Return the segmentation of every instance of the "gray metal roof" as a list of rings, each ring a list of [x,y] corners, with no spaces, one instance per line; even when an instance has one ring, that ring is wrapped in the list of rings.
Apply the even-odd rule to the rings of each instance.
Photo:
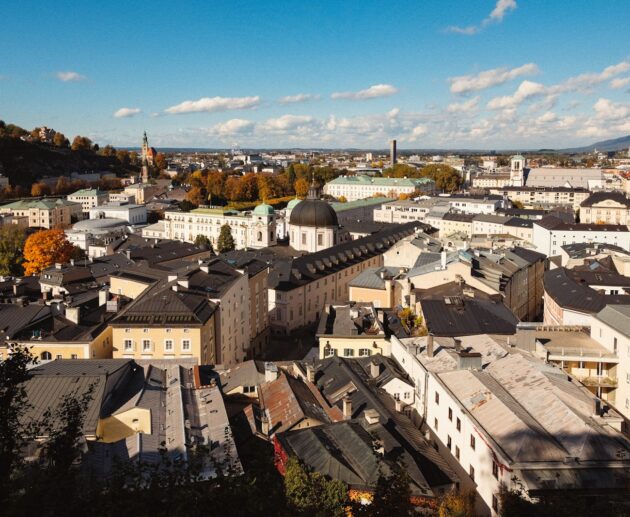
[[[383,267],[379,268],[369,268],[365,270],[353,279],[348,286],[371,289],[385,289],[385,279],[381,277],[381,273],[383,272],[391,278],[395,277],[399,272],[399,268],[389,267]]]
[[[596,318],[619,332],[626,336],[630,336],[630,305],[606,305],[596,316]]]

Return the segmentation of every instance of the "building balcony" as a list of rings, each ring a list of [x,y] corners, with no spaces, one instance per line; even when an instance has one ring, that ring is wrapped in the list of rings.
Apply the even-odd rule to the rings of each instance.
[[[577,376],[578,380],[584,384],[585,386],[603,388],[616,388],[618,384],[617,379],[614,379],[607,376],[591,376],[583,377]]]

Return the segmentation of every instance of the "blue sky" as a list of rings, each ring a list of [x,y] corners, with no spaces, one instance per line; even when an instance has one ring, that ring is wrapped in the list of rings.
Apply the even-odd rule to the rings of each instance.
[[[20,0],[0,6],[0,118],[29,128],[46,124],[70,136],[85,134],[102,144],[137,145],[145,128],[154,146],[244,147],[386,147],[389,138],[397,138],[402,148],[447,147],[491,148],[568,146],[630,134],[630,4],[627,0],[585,1],[518,0],[314,1],[214,1],[52,2]]]

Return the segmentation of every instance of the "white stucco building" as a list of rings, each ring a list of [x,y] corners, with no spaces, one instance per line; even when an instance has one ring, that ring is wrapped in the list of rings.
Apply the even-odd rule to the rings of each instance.
[[[109,218],[120,219],[128,222],[129,224],[134,225],[146,224],[147,220],[147,211],[145,206],[141,205],[125,203],[110,203],[94,207],[89,210],[90,219],[96,219]]]
[[[556,256],[560,254],[562,246],[577,243],[604,243],[618,246],[626,250],[630,250],[630,228],[625,225],[567,223],[551,215],[541,220],[535,221],[533,225],[532,240],[536,250],[549,256]]]
[[[527,353],[520,353],[486,334],[458,339],[425,337],[400,340],[393,336],[391,340],[392,355],[409,375],[415,386],[414,406],[425,431],[440,453],[460,477],[460,489],[473,489],[477,492],[476,516],[500,516],[500,490],[503,483],[507,488],[522,489],[532,498],[549,490],[560,491],[575,489],[584,492],[595,489],[592,475],[599,480],[597,490],[605,486],[613,491],[625,482],[623,473],[630,467],[630,448],[620,433],[622,417],[613,410],[602,413],[600,401],[584,387],[570,381],[561,369],[546,364]]]
[[[356,176],[341,176],[327,183],[324,187],[324,193],[336,198],[343,197],[350,201],[372,197],[376,195],[391,197],[397,197],[402,194],[411,194],[418,190],[427,193],[435,191],[435,182],[428,178],[383,178],[371,177],[364,175],[358,175]]]
[[[276,216],[273,207],[264,203],[259,205],[252,211],[241,212],[220,207],[200,207],[189,212],[173,211],[166,211],[164,220],[147,228],[150,232],[153,229],[163,231],[162,238],[194,242],[198,235],[203,235],[209,238],[212,245],[216,248],[222,226],[227,224],[230,228],[236,249],[252,248],[257,249],[277,244],[276,229]]]

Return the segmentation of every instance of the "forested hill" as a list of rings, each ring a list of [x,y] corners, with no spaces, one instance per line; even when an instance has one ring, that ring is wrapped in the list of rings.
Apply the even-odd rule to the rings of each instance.
[[[117,151],[109,146],[101,149],[93,145],[86,137],[76,137],[71,145],[65,137],[58,139],[57,144],[41,142],[31,138],[32,141],[25,141],[22,137],[29,138],[29,133],[11,125],[6,126],[0,120],[0,162],[3,174],[9,178],[11,184],[26,187],[46,176],[68,176],[74,172],[89,172],[110,171],[120,175],[133,170],[138,170],[136,154],[125,151]]]

